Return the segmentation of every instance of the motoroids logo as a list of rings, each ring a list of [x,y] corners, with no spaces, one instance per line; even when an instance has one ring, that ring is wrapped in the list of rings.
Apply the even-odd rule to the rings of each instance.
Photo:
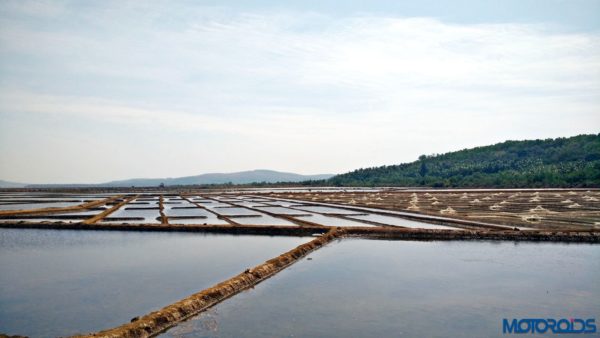
[[[503,334],[541,334],[548,333],[553,334],[576,333],[587,334],[596,333],[596,326],[594,318],[587,319],[575,318],[548,319],[538,318],[509,319],[503,318]]]

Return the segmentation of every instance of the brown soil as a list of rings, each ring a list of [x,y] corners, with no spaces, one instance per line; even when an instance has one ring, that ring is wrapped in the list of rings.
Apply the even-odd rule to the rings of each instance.
[[[524,190],[520,191],[494,190],[479,191],[473,190],[452,190],[430,191],[414,190],[367,192],[352,192],[284,193],[253,194],[258,196],[291,199],[306,202],[321,202],[382,209],[413,213],[416,218],[420,215],[441,216],[469,222],[548,229],[577,228],[582,230],[593,228],[600,229],[600,190],[591,190],[562,189],[564,190]]]
[[[138,196],[133,196],[124,200],[110,208],[82,222],[84,224],[93,224],[101,220],[105,217],[109,215],[130,202],[136,198]]]

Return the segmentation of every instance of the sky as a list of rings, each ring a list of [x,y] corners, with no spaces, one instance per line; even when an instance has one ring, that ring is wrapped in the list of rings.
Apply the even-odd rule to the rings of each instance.
[[[600,132],[600,0],[406,1],[20,1],[0,1],[0,179],[28,183],[96,183],[136,177],[175,177],[215,172],[269,169],[307,174],[341,173],[360,168],[414,161],[421,154],[441,153],[510,140],[563,137]]]

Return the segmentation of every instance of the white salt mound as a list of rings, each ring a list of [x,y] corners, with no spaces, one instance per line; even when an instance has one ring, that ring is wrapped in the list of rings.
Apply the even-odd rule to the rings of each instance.
[[[456,214],[456,211],[451,207],[449,206],[445,209],[440,210],[440,213],[443,214]]]
[[[539,212],[549,212],[549,210],[544,208],[540,205],[536,206],[535,208],[531,209],[530,208],[530,212],[534,213]]]

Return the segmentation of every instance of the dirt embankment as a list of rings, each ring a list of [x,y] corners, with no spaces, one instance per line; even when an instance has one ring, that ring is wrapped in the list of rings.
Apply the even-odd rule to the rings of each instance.
[[[105,230],[109,231],[113,230],[126,231],[167,231],[190,232],[218,233],[225,234],[246,235],[250,234],[255,235],[280,236],[278,235],[299,236],[309,236],[313,234],[320,234],[325,233],[331,228],[326,226],[298,227],[300,226],[274,226],[252,225],[206,225],[200,224],[194,225],[152,224],[127,224],[97,223],[91,224],[56,222],[33,222],[19,221],[9,222],[5,221],[0,224],[0,228],[31,229],[47,229],[70,230]]]
[[[24,210],[8,210],[0,211],[0,216],[24,215],[41,214],[47,214],[69,212],[75,212],[103,205],[108,204],[116,200],[125,197],[122,195],[118,195],[120,196],[116,196],[100,200],[89,202],[74,206],[68,207],[57,207],[36,209]]]
[[[117,204],[106,210],[82,222],[84,224],[93,224],[101,220],[107,216],[111,214],[117,210],[130,202],[136,198],[137,198],[137,196],[133,196],[123,200]]]
[[[159,211],[161,219],[161,224],[168,224],[168,219],[164,212],[164,199],[163,195],[160,195],[159,200]]]
[[[499,231],[477,230],[465,230],[461,231],[420,229],[381,227],[345,227],[345,236],[375,239],[422,240],[483,240],[506,241],[531,241],[595,243],[600,243],[600,232],[571,230],[555,231]]]
[[[591,230],[583,231],[577,229],[549,230],[527,230],[517,231],[513,230],[497,231],[483,229],[477,230],[452,230],[424,229],[393,227],[342,227],[345,236],[378,239],[444,240],[491,240],[569,242],[600,243],[600,232]],[[309,236],[315,234],[327,233],[331,228],[326,226],[274,226],[252,225],[211,225],[195,224],[183,225],[161,224],[109,224],[97,223],[91,224],[55,222],[32,222],[17,221],[0,223],[0,228],[45,229],[86,230],[158,231],[203,232],[208,233],[265,235],[270,236],[278,235],[291,236]]]
[[[230,279],[195,294],[178,302],[139,318],[134,318],[131,322],[118,327],[81,337],[126,337],[130,338],[149,337],[157,334],[192,316],[197,314],[218,303],[242,291],[251,287],[272,276],[311,252],[323,246],[341,235],[343,230],[333,229],[325,234],[311,241],[253,268],[249,269]]]

